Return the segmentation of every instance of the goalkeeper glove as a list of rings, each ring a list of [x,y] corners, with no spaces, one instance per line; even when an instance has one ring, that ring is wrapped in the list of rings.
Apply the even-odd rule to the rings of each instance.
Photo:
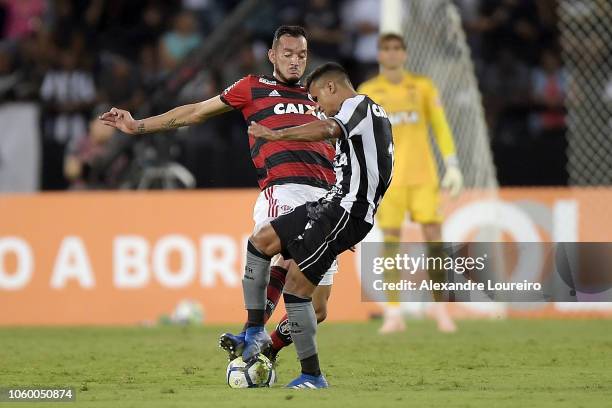
[[[459,167],[457,158],[454,154],[446,159],[446,171],[442,180],[441,184],[442,188],[448,190],[452,198],[455,198],[459,195],[463,188],[463,176]]]

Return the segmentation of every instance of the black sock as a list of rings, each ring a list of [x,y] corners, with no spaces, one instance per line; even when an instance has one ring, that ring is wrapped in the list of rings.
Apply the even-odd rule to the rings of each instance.
[[[321,375],[320,366],[319,367],[318,353],[311,356],[300,361],[302,369],[301,368],[302,373],[308,375],[317,376]]]
[[[248,314],[248,322],[247,320],[246,328],[257,326],[263,326],[264,324],[264,310],[254,309],[249,309],[247,310]]]

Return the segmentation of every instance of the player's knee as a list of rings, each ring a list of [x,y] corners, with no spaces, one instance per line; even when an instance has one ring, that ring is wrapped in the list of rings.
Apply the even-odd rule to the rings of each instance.
[[[280,252],[280,242],[276,236],[273,228],[269,224],[254,232],[249,238],[249,239],[253,246],[262,253],[268,256],[274,256]]]
[[[265,253],[263,249],[263,243],[260,237],[255,233],[249,237],[249,242],[260,252]]]
[[[285,284],[284,288],[284,292],[288,293],[304,298],[311,298],[313,294],[312,288],[304,282],[304,281],[291,276],[289,276],[293,274],[288,274]]]
[[[298,283],[291,272],[286,277],[286,279],[284,287],[284,291],[288,293],[297,294],[298,291],[299,293],[299,287]]]
[[[268,251],[269,244],[265,234],[261,232],[261,229],[249,236],[249,240],[254,247],[259,251],[266,255],[271,256],[274,254],[269,254]]]

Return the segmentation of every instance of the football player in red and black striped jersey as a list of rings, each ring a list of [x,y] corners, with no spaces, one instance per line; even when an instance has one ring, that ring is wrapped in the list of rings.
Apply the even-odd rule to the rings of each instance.
[[[126,133],[135,135],[156,132],[201,123],[214,116],[236,109],[241,111],[247,123],[256,122],[272,129],[280,129],[305,124],[319,119],[315,104],[300,82],[306,67],[308,50],[305,30],[298,26],[282,26],[277,29],[268,56],[274,68],[272,76],[248,75],[227,88],[222,94],[202,102],[180,106],[158,116],[135,120],[128,111],[114,108],[100,117],[101,121]],[[328,142],[267,141],[249,136],[251,156],[256,169],[261,192],[254,209],[255,230],[277,217],[284,214],[309,201],[315,201],[322,197],[335,182],[333,167],[334,149]],[[280,257],[272,264],[265,303],[255,306],[268,319],[279,300],[284,285],[289,263]],[[312,296],[318,322],[325,320],[334,272],[338,269],[335,261]],[[291,343],[286,314],[272,335],[271,357],[275,357],[278,350]],[[221,336],[220,344],[233,358],[240,354],[244,341],[244,333],[233,335],[227,333]],[[262,277],[264,283],[268,277]]]

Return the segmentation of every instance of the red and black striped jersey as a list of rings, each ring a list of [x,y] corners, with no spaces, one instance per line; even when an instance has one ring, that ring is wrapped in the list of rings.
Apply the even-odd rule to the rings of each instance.
[[[315,104],[304,87],[298,84],[294,85],[285,84],[272,77],[248,75],[227,88],[221,95],[221,100],[228,105],[241,111],[247,123],[254,121],[274,130],[305,124],[318,119],[315,109]],[[326,142],[270,141],[256,139],[249,135],[249,141],[251,156],[256,169],[259,185],[262,190],[272,185],[295,183],[328,189],[336,182],[333,168],[334,148]]]

